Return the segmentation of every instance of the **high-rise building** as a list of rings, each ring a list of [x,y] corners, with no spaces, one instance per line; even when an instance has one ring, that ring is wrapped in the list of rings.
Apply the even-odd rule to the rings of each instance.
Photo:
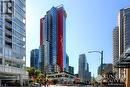
[[[119,57],[120,59],[123,57],[121,57],[124,53],[130,46],[130,7],[126,7],[128,8],[124,8],[119,11],[118,18],[118,27],[116,27],[113,31],[113,65],[118,59]],[[121,80],[125,80],[126,78],[128,81],[128,77],[130,74],[129,70],[124,68],[119,68],[118,73],[119,73],[119,77]],[[130,80],[130,78],[129,80],[128,83]]]
[[[25,10],[26,4],[26,0],[0,0],[0,10],[1,8],[0,17],[0,73],[1,83],[0,85],[3,84],[3,79],[6,80],[12,80],[10,79],[16,80],[20,80],[21,83],[23,83],[23,79],[26,79],[26,70],[25,72],[24,68],[26,64],[26,43],[26,20],[26,8]],[[8,75],[8,79],[7,77]]]
[[[91,81],[91,72],[85,71],[85,81],[86,83],[90,83]]]
[[[85,54],[81,54],[80,56],[79,54],[79,65],[78,74],[81,82],[83,82],[88,83],[86,82],[90,81],[91,77],[91,72],[89,72],[89,65],[86,60],[86,55]]]
[[[85,74],[85,80],[88,84],[91,80],[91,72],[89,72],[89,65],[90,64],[86,63],[86,67]]]
[[[41,59],[41,67],[44,72],[44,70],[46,71],[57,72],[57,67],[59,71],[64,71],[66,67],[66,13],[63,7],[64,6],[59,6],[57,7],[53,7],[48,11],[47,11],[46,15],[42,18],[40,20],[40,47],[41,53],[40,51],[41,55],[40,53]],[[46,70],[46,68],[47,66],[48,67],[47,69],[49,70]]]
[[[86,64],[86,58],[85,54],[81,54],[80,56],[79,54],[79,69],[78,69],[80,81],[83,82],[85,82],[85,76]]]
[[[115,27],[113,30],[113,35],[112,36],[113,40],[113,44],[112,42],[113,46],[113,56],[112,54],[113,58],[113,63],[114,65],[117,60],[118,62],[119,56],[119,31],[118,27]]]
[[[89,72],[89,65],[90,64],[86,63],[86,71]]]
[[[74,67],[70,66],[69,65],[69,69],[68,72],[73,75],[74,75]]]
[[[129,46],[130,48],[130,7],[126,8],[121,9],[118,15],[118,20],[119,34],[119,58],[123,53],[123,51],[124,53]],[[119,77],[121,78],[125,78],[126,72],[126,70],[124,69],[120,69],[119,72]]]
[[[66,70],[64,71],[69,72],[69,57],[66,53],[66,69],[65,67]]]
[[[119,58],[119,28],[117,27],[116,26],[113,30],[113,35],[112,36],[113,40],[112,44],[113,48],[112,54],[113,58],[113,65],[115,65]],[[114,68],[113,66],[113,69],[116,74],[116,78],[119,78],[119,69],[118,68]]]
[[[118,15],[118,19],[119,33],[119,58],[123,53],[124,52],[126,51],[129,46],[130,48],[130,7],[125,8],[121,9]],[[119,76],[122,80],[122,78],[126,78],[128,81],[128,75],[129,77],[130,73],[128,69],[119,69]],[[130,82],[130,79],[129,80]]]
[[[34,49],[31,51],[30,60],[30,66],[38,69],[39,67],[39,49]]]

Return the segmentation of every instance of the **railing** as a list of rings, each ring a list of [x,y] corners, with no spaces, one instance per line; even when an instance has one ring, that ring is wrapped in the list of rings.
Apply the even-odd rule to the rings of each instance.
[[[7,45],[5,42],[5,47],[12,48],[12,46],[11,45]]]
[[[6,29],[5,28],[5,32],[10,35],[12,35],[12,32]]]
[[[5,60],[16,62],[22,64],[20,63],[25,64],[25,61],[23,59],[19,59],[7,57],[6,56]]]
[[[9,42],[11,42],[13,41],[9,38],[5,37],[5,40]]]
[[[5,15],[5,19],[11,20],[12,19],[11,16],[7,15]]]
[[[12,25],[9,23],[5,21],[5,26],[6,26],[10,28],[12,28]]]
[[[10,66],[4,65],[0,65],[0,72],[10,74],[23,74],[24,75],[28,73],[23,69]]]

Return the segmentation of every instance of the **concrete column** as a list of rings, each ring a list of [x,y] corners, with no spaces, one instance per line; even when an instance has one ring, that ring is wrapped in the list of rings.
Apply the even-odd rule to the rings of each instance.
[[[1,87],[1,78],[0,80],[0,87]]]
[[[20,82],[21,86],[23,87],[23,79],[21,79]]]
[[[130,87],[130,69],[126,69],[126,87]]]
[[[19,78],[20,82],[20,85],[23,87],[23,76],[21,75],[19,75],[20,79]]]

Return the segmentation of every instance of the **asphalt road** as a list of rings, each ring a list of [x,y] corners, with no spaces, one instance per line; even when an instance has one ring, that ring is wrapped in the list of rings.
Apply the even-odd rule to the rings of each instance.
[[[45,87],[97,87],[95,86],[88,85],[84,86],[66,86],[54,85],[50,85]],[[46,86],[41,86],[44,87]]]

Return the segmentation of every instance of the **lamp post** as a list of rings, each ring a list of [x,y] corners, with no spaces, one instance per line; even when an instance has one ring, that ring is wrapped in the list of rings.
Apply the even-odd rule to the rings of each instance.
[[[101,69],[100,67],[101,71],[100,75],[102,76],[103,68],[103,51],[90,51],[87,53],[93,53],[94,52],[102,54],[101,55]]]
[[[100,67],[101,73],[100,74],[102,77],[103,67],[103,51],[90,51],[87,53],[91,53],[96,52],[101,54],[101,69]],[[101,87],[103,87],[102,82],[101,80]]]

